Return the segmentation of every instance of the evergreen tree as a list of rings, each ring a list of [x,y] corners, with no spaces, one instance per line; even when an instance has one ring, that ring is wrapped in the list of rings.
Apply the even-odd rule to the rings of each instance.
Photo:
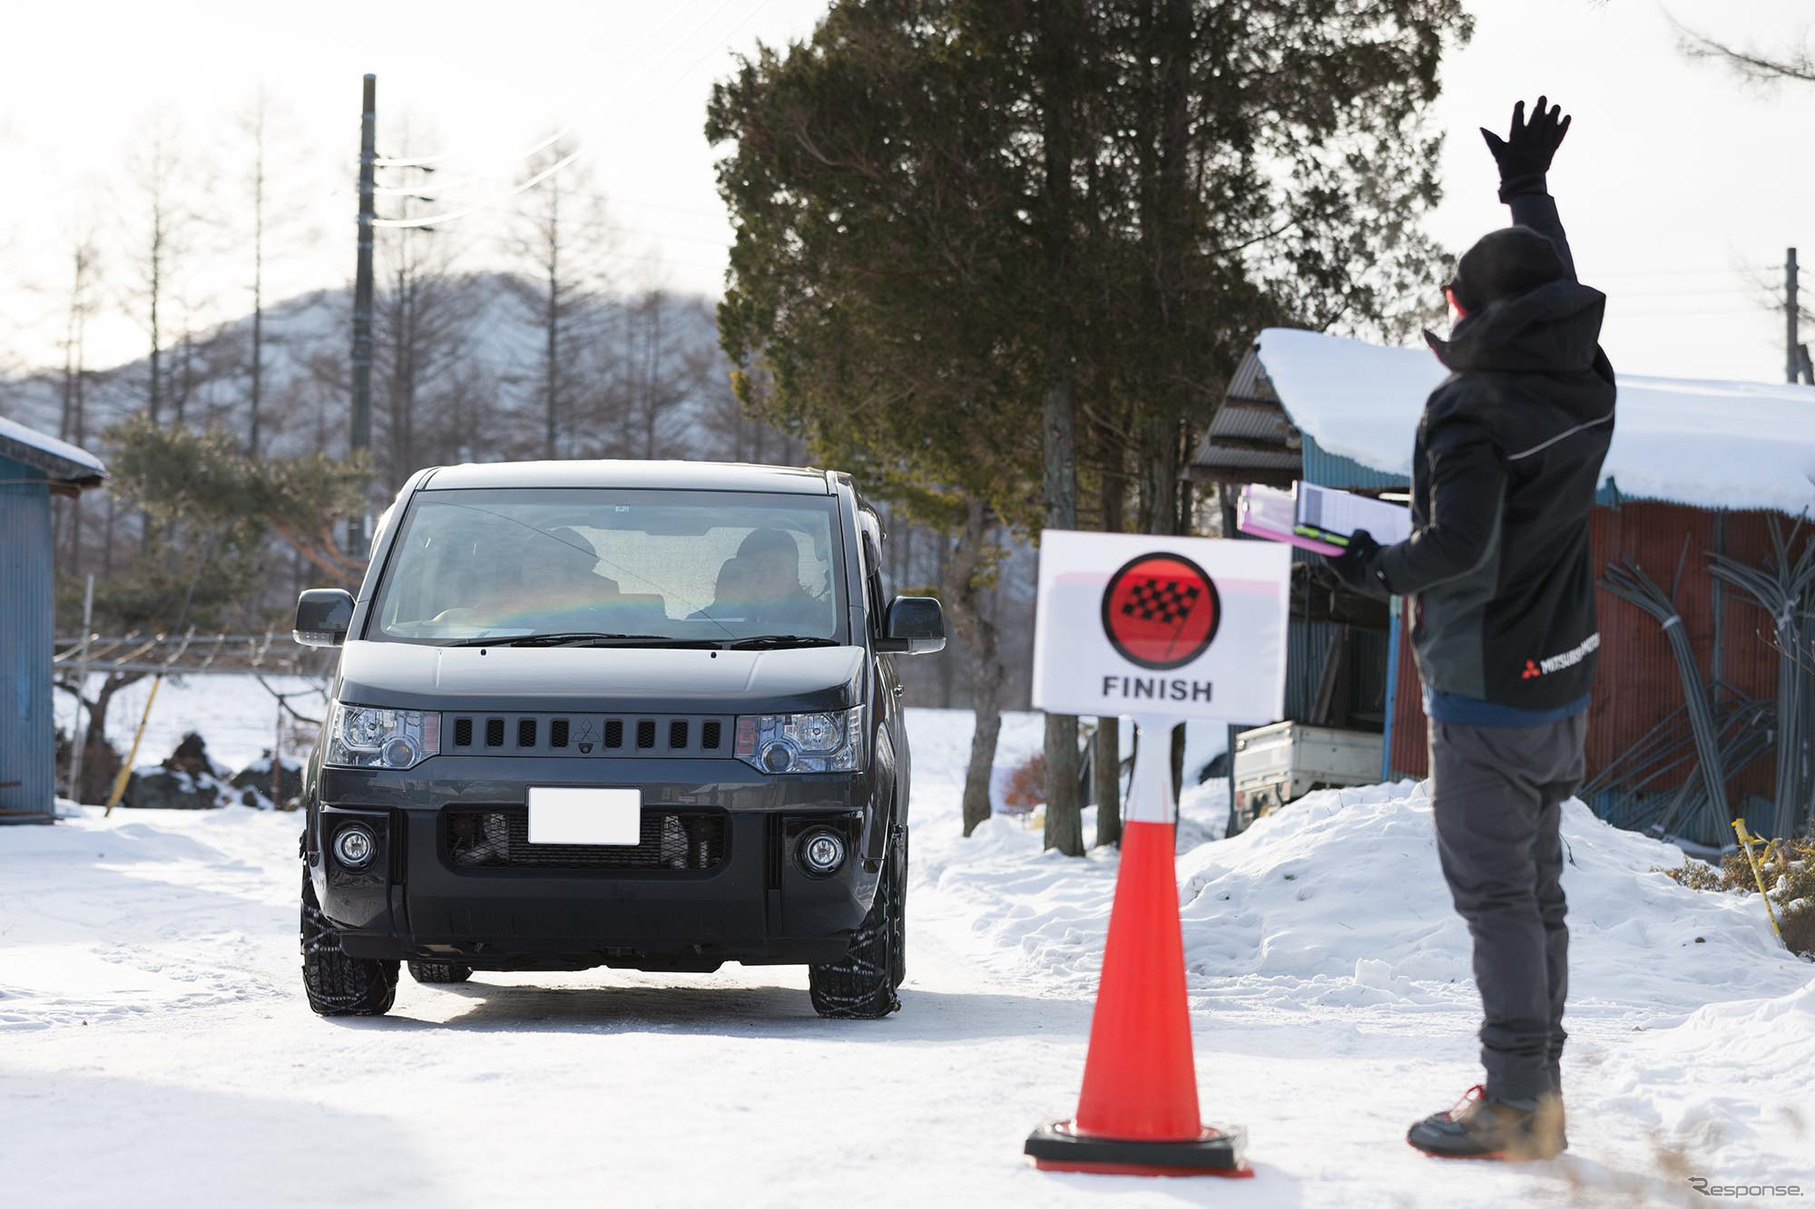
[[[1179,476],[1185,452],[1257,329],[1274,322],[1397,334],[1430,309],[1441,261],[1418,223],[1437,199],[1437,138],[1422,129],[1443,48],[1471,30],[1459,0],[1006,0],[840,0],[807,41],[759,51],[713,90],[706,135],[727,150],[718,178],[737,233],[719,328],[747,406],[805,436],[814,455],[854,469],[885,498],[973,499],[1018,531],[1078,525],[1080,474],[1124,494],[1126,458],[1134,458],[1142,529],[1177,532],[1191,513]],[[1081,853],[1074,725],[1048,721],[1048,844]]]

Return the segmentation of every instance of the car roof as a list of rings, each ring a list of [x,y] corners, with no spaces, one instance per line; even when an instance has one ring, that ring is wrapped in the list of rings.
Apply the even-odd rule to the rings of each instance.
[[[738,463],[675,460],[606,460],[602,459],[482,463],[439,467],[427,473],[418,490],[556,487],[609,487],[633,489],[693,489],[825,495],[832,493],[828,473],[818,469]]]

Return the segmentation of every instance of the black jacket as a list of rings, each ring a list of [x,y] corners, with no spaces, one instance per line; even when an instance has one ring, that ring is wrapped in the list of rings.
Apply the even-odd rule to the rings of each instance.
[[[1523,709],[1548,710],[1571,704],[1590,692],[1599,640],[1588,522],[1614,425],[1615,379],[1598,341],[1606,297],[1579,283],[1552,197],[1538,193],[1510,198],[1514,222],[1548,237],[1562,263],[1563,277],[1490,304],[1458,321],[1448,342],[1426,335],[1449,374],[1428,399],[1417,433],[1413,478],[1413,536],[1378,554],[1379,576],[1391,591],[1411,598],[1417,661],[1425,687]]]

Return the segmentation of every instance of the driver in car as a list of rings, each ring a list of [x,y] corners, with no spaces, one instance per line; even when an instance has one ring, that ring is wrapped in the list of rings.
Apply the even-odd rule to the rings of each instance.
[[[784,530],[772,528],[753,529],[741,542],[734,561],[747,561],[750,566],[746,589],[752,604],[747,616],[775,626],[782,632],[796,633],[805,628],[824,628],[825,606],[805,590],[800,581],[799,550],[794,538]]]

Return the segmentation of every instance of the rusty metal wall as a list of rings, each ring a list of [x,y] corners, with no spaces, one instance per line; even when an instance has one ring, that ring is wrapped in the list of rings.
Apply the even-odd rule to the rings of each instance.
[[[1714,582],[1707,572],[1708,554],[1714,549],[1717,513],[1678,505],[1628,501],[1617,507],[1596,507],[1591,520],[1594,566],[1598,576],[1611,560],[1633,561],[1668,592],[1676,584],[1675,600],[1704,678],[1710,678],[1714,642]],[[1641,611],[1603,590],[1596,592],[1601,639],[1587,751],[1589,777],[1624,752],[1684,702],[1681,679],[1660,625]],[[1749,697],[1770,699],[1776,691],[1778,660],[1768,617],[1742,595],[1727,587],[1722,605],[1721,679]],[[1400,685],[1392,733],[1391,765],[1396,774],[1424,776],[1427,768],[1425,726],[1408,631],[1401,642]],[[1724,513],[1721,538],[1726,554],[1750,565],[1761,565],[1771,551],[1766,512]],[[1774,787],[1768,754],[1729,784],[1732,794],[1772,794]]]

